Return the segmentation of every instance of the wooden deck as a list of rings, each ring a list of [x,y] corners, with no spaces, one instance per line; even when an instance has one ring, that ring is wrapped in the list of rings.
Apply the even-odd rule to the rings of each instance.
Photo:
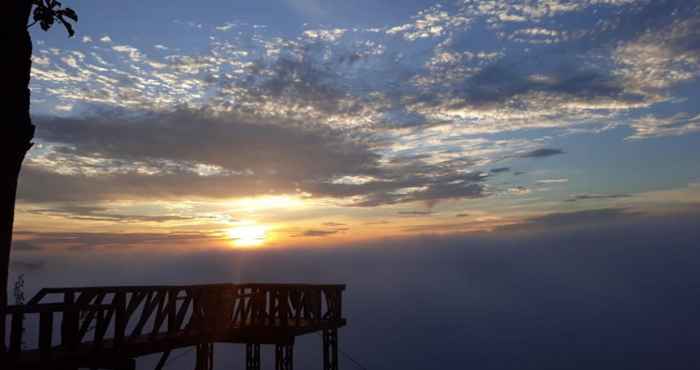
[[[160,353],[161,360],[155,369],[160,369],[172,350],[187,347],[197,347],[197,370],[210,370],[213,364],[212,342],[244,343],[247,347],[246,369],[256,370],[260,368],[260,345],[276,345],[276,369],[292,369],[294,337],[320,331],[323,335],[324,369],[337,369],[337,329],[347,324],[342,315],[342,285],[221,284],[215,285],[181,286],[120,287],[59,288],[43,289],[24,306],[9,306],[1,330],[5,331],[10,317],[9,333],[1,335],[3,369],[75,369],[79,367],[115,369],[133,369],[135,357]],[[27,336],[24,329],[26,321],[38,318],[39,328],[35,346],[26,342]]]

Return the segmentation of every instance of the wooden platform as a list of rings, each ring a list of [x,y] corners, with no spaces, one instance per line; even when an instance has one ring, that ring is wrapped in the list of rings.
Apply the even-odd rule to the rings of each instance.
[[[298,336],[320,331],[323,337],[324,369],[337,369],[337,329],[345,325],[346,321],[342,316],[342,299],[343,285],[233,284],[183,286],[55,288],[43,289],[24,306],[10,306],[5,314],[5,323],[0,330],[4,331],[10,317],[9,336],[2,332],[2,369],[74,369],[79,367],[117,369],[131,369],[134,365],[134,357],[162,353],[157,369],[161,368],[172,350],[192,346],[197,348],[197,370],[210,370],[213,364],[212,342],[245,343],[247,347],[246,369],[260,369],[260,345],[269,344],[276,346],[276,369],[291,369],[294,339]],[[36,345],[26,343],[27,336],[24,329],[27,320],[40,320]]]

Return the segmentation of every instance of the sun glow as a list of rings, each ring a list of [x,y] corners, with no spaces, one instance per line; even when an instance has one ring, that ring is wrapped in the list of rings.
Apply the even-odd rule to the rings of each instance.
[[[238,226],[228,230],[228,234],[233,243],[237,247],[253,247],[262,246],[265,242],[267,235],[267,228],[263,226],[255,224],[247,224],[245,225]]]

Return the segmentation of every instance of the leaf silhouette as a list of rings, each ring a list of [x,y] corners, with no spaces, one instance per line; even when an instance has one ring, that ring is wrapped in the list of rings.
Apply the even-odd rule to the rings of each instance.
[[[78,18],[77,14],[72,8],[62,8],[62,4],[58,1],[52,0],[32,0],[35,7],[33,14],[34,22],[28,26],[28,28],[37,23],[39,23],[40,27],[45,31],[49,30],[54,24],[56,19],[64,26],[70,37],[74,37],[75,33],[73,26],[67,19],[77,22]]]

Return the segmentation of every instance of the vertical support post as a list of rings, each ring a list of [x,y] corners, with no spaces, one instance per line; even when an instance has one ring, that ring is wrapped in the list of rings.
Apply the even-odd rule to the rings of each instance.
[[[64,310],[61,325],[61,344],[70,351],[76,348],[78,339],[79,323],[79,311],[75,305],[75,293],[72,291],[68,291],[64,293],[65,312]]]
[[[119,351],[124,343],[125,337],[126,328],[128,319],[126,316],[126,292],[121,291],[115,294],[113,301],[116,307],[115,319],[114,340],[115,349]]]
[[[213,370],[214,362],[214,345],[213,343],[209,343],[208,345],[209,347],[208,351],[209,357],[208,370]]]
[[[338,370],[338,342],[337,327],[332,329],[324,329],[322,334],[323,340],[323,370]]]
[[[246,370],[260,370],[261,366],[260,355],[260,344],[250,343],[246,343]]]
[[[20,355],[22,349],[24,326],[23,328],[24,316],[24,312],[16,312],[12,314],[11,323],[10,336],[9,351],[9,355],[11,359],[16,360]]]
[[[203,343],[197,345],[196,358],[196,363],[195,370],[211,370],[213,363],[213,345],[210,343]]]
[[[168,299],[167,312],[167,318],[168,334],[172,335],[176,334],[178,328],[176,326],[176,317],[177,301],[177,297],[179,292],[180,291],[176,288],[169,290],[167,295]]]
[[[293,352],[294,346],[293,342],[290,344],[276,344],[275,349],[275,370],[293,370]]]
[[[42,362],[48,362],[51,358],[51,353],[53,321],[53,312],[49,311],[45,312],[41,312],[40,315],[39,340],[39,346],[40,358]]]

